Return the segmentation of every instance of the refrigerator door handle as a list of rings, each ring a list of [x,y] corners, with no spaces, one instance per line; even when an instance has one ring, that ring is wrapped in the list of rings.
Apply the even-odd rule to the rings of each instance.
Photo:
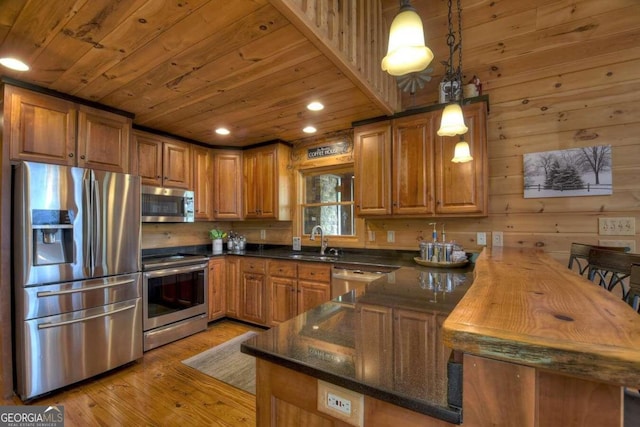
[[[72,320],[52,323],[50,322],[38,324],[38,329],[45,329],[59,327],[72,324],[84,322],[88,320],[104,317],[128,310],[134,309],[136,306],[135,301],[133,304],[122,308],[117,309],[107,312]]]
[[[82,232],[85,237],[83,240],[83,267],[88,268],[92,275],[93,270],[92,265],[92,231],[93,223],[92,225],[93,218],[89,215],[85,215],[85,219],[83,223],[83,228]],[[83,181],[84,196],[82,202],[82,212],[88,212],[91,205],[91,180],[86,178]]]
[[[101,249],[102,241],[101,237],[102,233],[101,224],[101,200],[99,186],[99,181],[94,179],[92,189],[92,215],[94,223],[92,225],[92,236],[93,264],[103,261],[103,255]],[[95,269],[95,264],[91,266]]]
[[[110,283],[96,286],[86,287],[78,289],[71,289],[55,291],[43,291],[37,292],[36,297],[46,297],[64,295],[76,293],[92,291],[97,289],[101,289],[119,286],[123,285],[136,283],[134,279],[129,280],[122,280],[111,282]]]

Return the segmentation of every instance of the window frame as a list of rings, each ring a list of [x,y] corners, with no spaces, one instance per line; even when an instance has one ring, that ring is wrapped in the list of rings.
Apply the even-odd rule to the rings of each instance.
[[[297,199],[295,205],[294,225],[295,235],[302,237],[302,246],[319,246],[318,238],[315,242],[309,240],[310,234],[304,234],[304,207],[311,206],[326,206],[326,204],[320,203],[305,203],[306,199],[306,178],[308,175],[337,174],[346,172],[355,173],[354,163],[344,163],[319,167],[308,167],[303,169],[299,169],[296,175],[297,185]],[[358,217],[355,212],[355,192],[352,202],[338,202],[334,205],[351,205],[353,210],[354,234],[349,236],[331,235],[326,236],[329,241],[329,247],[361,247],[363,243],[364,230],[365,228],[364,219]]]

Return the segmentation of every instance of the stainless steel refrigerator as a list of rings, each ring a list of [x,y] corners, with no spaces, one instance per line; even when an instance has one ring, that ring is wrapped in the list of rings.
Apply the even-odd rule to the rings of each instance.
[[[16,390],[21,399],[26,400],[106,371],[142,357],[142,310],[140,260],[140,179],[136,176],[79,168],[24,162],[14,168],[13,282],[14,286]]]

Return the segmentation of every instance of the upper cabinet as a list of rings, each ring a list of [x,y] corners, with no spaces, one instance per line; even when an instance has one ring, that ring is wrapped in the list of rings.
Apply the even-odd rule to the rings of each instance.
[[[469,143],[471,154],[474,160],[464,163],[454,163],[450,161],[454,156],[454,148],[460,137],[435,137],[435,170],[437,178],[436,183],[436,214],[451,216],[480,216],[487,215],[488,209],[488,173],[487,136],[487,115],[486,102],[467,105],[463,110],[465,122],[469,129],[464,139]],[[440,124],[440,113],[436,117],[436,123]]]
[[[142,184],[148,185],[187,189],[191,189],[191,144],[149,133],[136,130],[134,134],[136,139],[138,173],[141,177]]]
[[[436,132],[440,124],[441,110],[428,112],[356,127],[354,134],[355,143],[354,150],[356,185],[356,213],[361,216],[483,216],[487,215],[488,191],[486,122],[487,118],[486,102],[479,102],[463,106],[465,121],[469,129],[464,139],[469,143],[473,160],[466,163],[451,163],[455,146],[460,137],[439,137]]]
[[[279,143],[271,145],[248,150],[243,153],[243,205],[244,219],[265,219],[290,220],[292,207],[290,190],[292,185],[292,175],[289,168],[290,148],[284,144]]]
[[[241,151],[235,150],[214,150],[213,163],[213,218],[219,220],[242,219],[242,179],[243,167],[242,160],[243,156]]]
[[[354,134],[354,155],[355,189],[356,215],[387,215],[391,214],[391,146],[391,127],[389,122],[381,122],[356,128]]]
[[[192,157],[192,177],[194,196],[194,215],[196,220],[213,220],[213,153],[211,149],[194,145],[191,147]]]
[[[10,85],[5,85],[5,113],[9,124],[8,135],[11,160],[18,161],[22,160],[64,165],[94,168],[102,170],[125,173],[130,172],[130,147],[132,120],[124,116]]]
[[[394,214],[403,215],[432,215],[434,211],[434,196],[433,192],[434,174],[434,159],[433,140],[434,116],[430,114],[423,114],[418,116],[410,116],[393,121],[393,133],[392,167],[393,171],[392,184],[392,210]]]

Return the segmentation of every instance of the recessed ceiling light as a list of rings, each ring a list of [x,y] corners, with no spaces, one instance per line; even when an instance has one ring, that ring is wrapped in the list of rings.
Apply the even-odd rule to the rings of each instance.
[[[7,57],[3,57],[5,58],[0,58],[0,64],[10,69],[17,71],[27,71],[29,70],[29,66],[28,66],[23,62],[15,58]]]
[[[307,108],[312,111],[319,111],[323,109],[324,109],[324,105],[322,103],[315,101],[307,105]]]
[[[312,126],[308,126],[303,129],[303,132],[308,133],[314,133],[318,130],[314,127]]]
[[[216,128],[215,132],[220,135],[229,135],[230,133],[230,131],[228,129],[220,127],[222,128]]]

